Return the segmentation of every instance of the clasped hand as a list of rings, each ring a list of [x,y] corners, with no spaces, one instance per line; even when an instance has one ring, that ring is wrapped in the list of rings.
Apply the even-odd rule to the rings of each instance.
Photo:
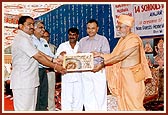
[[[92,72],[95,72],[93,73],[100,71],[104,66],[104,64],[102,63],[98,63],[100,64],[96,64],[92,70]],[[98,57],[102,57],[101,56],[102,53],[100,52],[94,51],[90,52],[92,53],[94,58]]]
[[[101,52],[94,51],[90,52],[92,53],[94,58],[97,57],[101,57]]]
[[[100,63],[101,64],[96,64],[92,70],[91,71],[95,73],[96,72],[100,71],[103,67],[104,66]]]
[[[63,68],[62,64],[63,66],[63,58],[66,53],[64,50],[63,52],[61,52],[59,56],[57,57],[59,58],[55,58],[53,61],[53,63],[55,63],[56,64],[54,70],[60,73],[64,74],[68,71],[64,68]]]
[[[67,53],[64,51],[62,52],[61,52],[59,56],[57,57],[59,58],[55,58],[53,61],[53,63],[55,63],[59,65],[63,65],[63,61],[64,55]]]

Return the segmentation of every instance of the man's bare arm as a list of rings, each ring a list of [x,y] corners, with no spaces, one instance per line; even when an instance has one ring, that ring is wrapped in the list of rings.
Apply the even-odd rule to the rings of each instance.
[[[104,60],[104,64],[107,65],[111,65],[119,62],[125,59],[126,58],[136,50],[137,50],[139,46],[137,46],[139,45],[135,46],[122,52],[118,55],[114,56],[107,60]]]
[[[49,59],[46,59],[48,58],[43,55],[45,54],[43,54],[39,51],[38,53],[33,56],[33,58],[34,58],[40,63],[45,66],[47,66],[51,68],[54,68],[54,70],[64,74],[66,72],[65,68],[64,68],[61,66],[57,64],[52,63]]]

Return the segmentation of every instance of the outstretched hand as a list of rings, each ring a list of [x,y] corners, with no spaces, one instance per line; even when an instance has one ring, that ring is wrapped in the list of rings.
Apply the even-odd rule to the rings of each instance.
[[[62,56],[64,56],[66,53],[66,51],[63,51],[59,54]]]
[[[56,64],[63,65],[64,54],[65,56],[66,52],[64,51],[62,52],[61,52],[59,56],[57,57],[59,58],[56,58],[52,61]]]
[[[100,64],[95,65],[93,69],[91,71],[95,73],[96,72],[100,71],[103,67],[103,66],[100,62]]]
[[[63,65],[63,60],[59,58],[54,58],[53,63],[60,65]]]
[[[90,52],[93,53],[93,57],[95,58],[96,57],[102,57],[100,56],[101,54],[102,53],[95,51]]]
[[[64,74],[68,71],[64,68],[63,67],[63,66],[56,64],[55,63],[54,71],[62,74]]]

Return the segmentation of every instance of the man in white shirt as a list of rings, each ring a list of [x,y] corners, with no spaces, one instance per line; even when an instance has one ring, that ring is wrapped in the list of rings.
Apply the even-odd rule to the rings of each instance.
[[[55,111],[55,107],[56,109],[55,104],[55,87],[56,79],[56,75],[52,68],[47,68],[46,71],[47,69],[48,84],[48,110],[51,111]],[[50,43],[49,42],[50,38],[50,34],[46,29],[43,35],[43,38],[48,42],[50,50],[52,51],[53,55],[56,53],[56,46]]]
[[[39,78],[40,84],[38,88],[38,92],[37,101],[36,110],[39,111],[44,111],[48,110],[48,82],[47,73],[46,69],[49,67],[43,66],[43,65],[39,63]],[[34,35],[32,35],[33,39],[32,39],[34,44],[37,49],[49,56],[54,58],[54,54],[52,53],[46,40],[42,38],[44,34],[45,30],[44,27],[44,23],[42,21],[38,20],[36,22],[35,20],[34,27]]]
[[[61,106],[63,111],[82,111],[83,107],[83,101],[82,86],[81,77],[81,73],[77,72],[72,72],[74,73],[67,73],[63,75],[62,75],[61,79],[62,77],[61,101]],[[77,39],[78,41],[79,33],[79,32],[77,28],[70,28],[68,31],[68,37],[69,41],[67,41],[59,45],[58,49],[56,54],[57,56],[67,54],[73,54],[77,53],[78,45],[79,45]]]

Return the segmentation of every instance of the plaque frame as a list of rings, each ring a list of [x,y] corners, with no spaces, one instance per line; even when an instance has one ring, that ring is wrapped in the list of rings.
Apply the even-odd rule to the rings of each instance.
[[[84,71],[89,71],[93,69],[94,68],[93,55],[92,53],[78,53],[74,54],[65,54],[63,62],[63,67],[67,69],[67,72]]]

